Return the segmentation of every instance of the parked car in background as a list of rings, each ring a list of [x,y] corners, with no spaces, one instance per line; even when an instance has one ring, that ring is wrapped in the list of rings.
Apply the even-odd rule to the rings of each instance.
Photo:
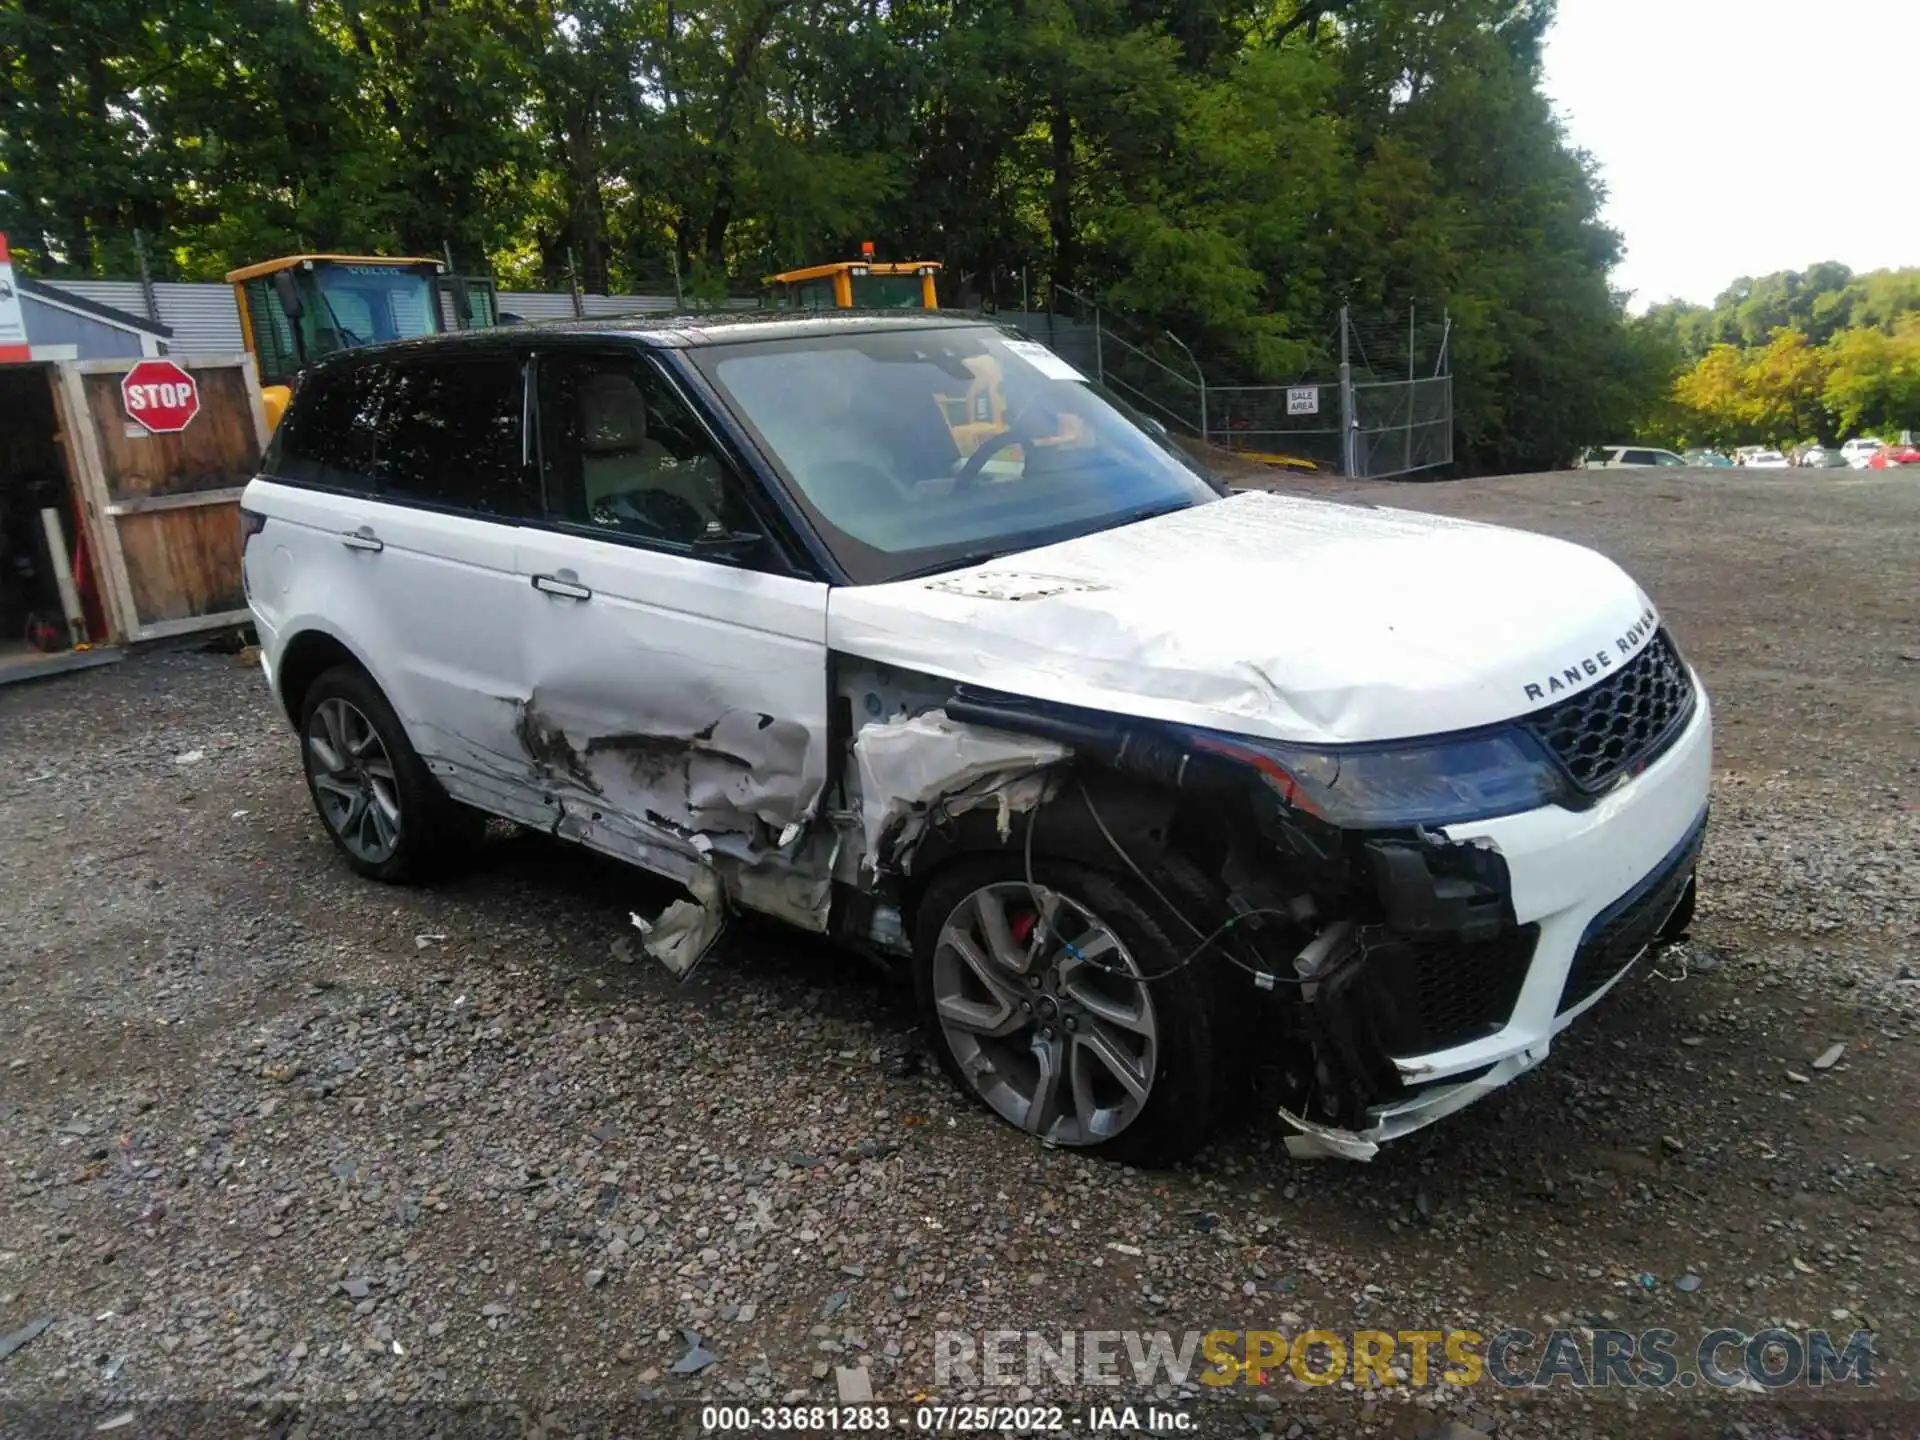
[[[1809,448],[1802,456],[1798,464],[1805,468],[1836,469],[1849,468],[1849,460],[1838,448],[1816,447]]]
[[[1841,447],[1841,451],[1853,468],[1866,468],[1875,454],[1884,448],[1882,441],[1875,437],[1856,437],[1845,442]]]
[[[1744,464],[1749,468],[1765,468],[1770,469],[1791,468],[1791,463],[1780,450],[1761,450],[1748,457]]]
[[[1727,456],[1714,450],[1688,450],[1683,457],[1685,463],[1696,468],[1734,468],[1734,461]]]
[[[1866,468],[1879,469],[1896,468],[1913,465],[1920,465],[1920,445],[1905,442],[1879,448],[1870,458]]]
[[[1672,467],[1684,467],[1689,463],[1679,455],[1668,450],[1645,447],[1605,446],[1591,448],[1584,457],[1584,469],[1602,469]]]

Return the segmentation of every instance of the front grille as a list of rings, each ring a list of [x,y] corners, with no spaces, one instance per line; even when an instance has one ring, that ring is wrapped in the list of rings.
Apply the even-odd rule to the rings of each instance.
[[[1527,973],[1539,933],[1537,925],[1527,925],[1490,942],[1470,944],[1390,941],[1369,952],[1364,972],[1374,1032],[1386,1054],[1400,1056],[1418,1055],[1466,1043],[1499,1031],[1509,1019]]]
[[[1528,717],[1524,723],[1550,750],[1581,789],[1590,793],[1603,790],[1623,774],[1636,771],[1662,752],[1679,731],[1694,706],[1695,693],[1690,674],[1664,628],[1641,653],[1620,670],[1599,683]]]
[[[1561,1014],[1585,1001],[1636,960],[1654,939],[1680,902],[1693,875],[1705,831],[1704,815],[1681,843],[1651,874],[1589,924],[1577,949],[1556,1008]]]

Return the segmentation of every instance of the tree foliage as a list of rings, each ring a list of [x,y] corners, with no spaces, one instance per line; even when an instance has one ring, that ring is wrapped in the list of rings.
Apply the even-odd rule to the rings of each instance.
[[[1734,283],[1710,308],[1673,304],[1656,307],[1632,327],[1654,364],[1675,377],[1669,399],[1644,410],[1640,432],[1684,444],[1727,446],[1750,443],[1789,445],[1816,439],[1830,444],[1855,433],[1920,428],[1920,269],[1886,270],[1856,275],[1841,264],[1827,263]]]
[[[0,0],[0,224],[38,272],[129,275],[133,230],[147,235],[159,274],[193,279],[298,248],[440,254],[518,285],[682,289],[717,294],[785,266],[847,256],[868,238],[887,256],[940,259],[954,300],[1008,303],[1058,285],[1097,295],[1185,336],[1223,371],[1279,379],[1331,364],[1332,321],[1343,302],[1362,314],[1403,313],[1410,303],[1450,309],[1461,448],[1479,467],[1543,465],[1621,424],[1665,384],[1605,283],[1619,240],[1596,221],[1599,193],[1590,161],[1567,146],[1538,83],[1547,0],[625,0]]]

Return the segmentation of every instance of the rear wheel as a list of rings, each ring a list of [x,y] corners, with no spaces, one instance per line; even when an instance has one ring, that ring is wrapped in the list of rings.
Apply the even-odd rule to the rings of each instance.
[[[341,665],[327,670],[308,687],[302,709],[302,758],[310,793],[331,839],[352,868],[368,878],[399,883],[446,874],[466,858],[485,825],[482,816],[451,801],[414,751],[396,714],[371,679],[357,666]]]
[[[1031,887],[1015,863],[997,858],[959,864],[932,881],[917,908],[916,989],[921,1015],[942,1066],[956,1082],[1005,1121],[1051,1143],[1141,1165],[1169,1164],[1199,1149],[1212,1125],[1219,1082],[1208,958],[1182,965],[1190,945],[1177,945],[1150,911],[1113,877],[1078,865],[1037,861]]]

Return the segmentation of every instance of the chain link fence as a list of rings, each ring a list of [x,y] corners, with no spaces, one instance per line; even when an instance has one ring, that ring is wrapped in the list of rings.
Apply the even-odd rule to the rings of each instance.
[[[1208,387],[1209,433],[1203,438],[1212,445],[1253,458],[1306,461],[1321,469],[1343,469],[1340,386],[1336,383],[1311,382],[1298,385],[1218,385]]]
[[[1352,386],[1355,418],[1350,473],[1360,476],[1391,476],[1450,463],[1452,458],[1451,376]]]
[[[1449,354],[1450,324],[1444,312],[1422,315],[1416,308],[1399,320],[1356,321],[1344,307],[1339,320],[1340,367],[1334,376],[1304,377],[1290,384],[1219,383],[1179,337],[1152,328],[1059,286],[1050,310],[1002,313],[998,318],[1040,340],[1150,419],[1213,447],[1274,464],[1301,464],[1360,477],[1383,478],[1451,464],[1453,415]]]

